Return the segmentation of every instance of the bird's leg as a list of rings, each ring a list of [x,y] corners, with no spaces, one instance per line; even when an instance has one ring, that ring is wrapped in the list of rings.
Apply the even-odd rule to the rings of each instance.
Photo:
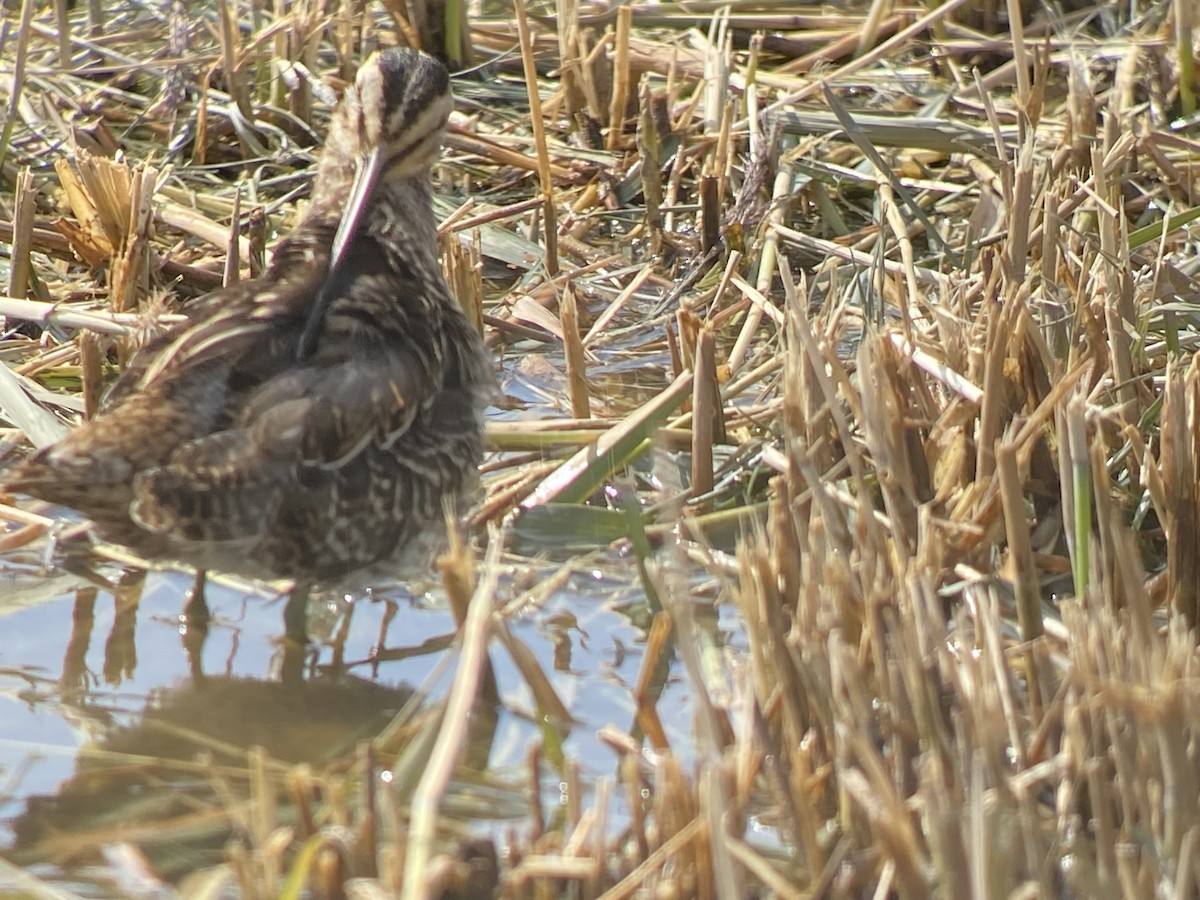
[[[108,684],[118,684],[134,675],[137,662],[137,651],[135,639],[138,613],[146,576],[145,570],[131,568],[124,571],[113,588],[114,615],[104,649],[103,675]]]
[[[185,600],[182,615],[188,625],[198,627],[206,627],[211,618],[205,599],[206,577],[206,570],[198,569],[192,586],[185,595]]]
[[[298,580],[290,592],[284,612],[285,639],[293,642],[302,647],[307,644],[307,610],[310,592],[310,583],[304,580]]]
[[[64,657],[62,673],[60,680],[60,690],[64,699],[74,702],[84,695],[88,686],[88,674],[86,664],[86,656],[89,648],[95,621],[95,607],[99,591],[97,587],[91,585],[76,589],[74,610],[71,632]]]
[[[283,652],[280,679],[283,684],[294,686],[302,681],[307,642],[307,609],[310,591],[310,585],[307,581],[299,580],[294,585],[289,595],[284,612],[285,635],[282,642]]]
[[[381,621],[377,643],[370,651],[370,656],[372,660],[372,677],[378,677],[378,671],[381,657],[385,651],[387,635],[391,624],[398,613],[399,608],[396,602],[384,597],[372,599],[381,599],[385,606],[384,614]]]
[[[306,647],[286,638],[282,644],[282,657],[279,670],[279,683],[289,688],[296,688],[303,684],[306,658]]]
[[[199,682],[203,677],[201,664],[203,647],[208,635],[208,628],[211,618],[205,599],[206,570],[198,568],[194,583],[185,595],[185,602],[181,618],[182,622],[181,637],[193,679]]]

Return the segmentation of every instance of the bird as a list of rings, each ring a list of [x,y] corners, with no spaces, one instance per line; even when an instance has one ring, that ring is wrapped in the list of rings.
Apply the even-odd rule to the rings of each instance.
[[[293,581],[299,586],[339,579],[395,557],[444,520],[444,508],[474,488],[483,451],[483,414],[495,382],[480,336],[449,289],[439,263],[431,177],[453,102],[447,69],[419,50],[391,47],[366,59],[333,115],[306,212],[295,230],[280,241],[263,276],[212,293],[185,306],[186,322],[153,339],[134,355],[104,398],[96,416],[0,476],[6,488],[74,509],[91,519],[101,537],[149,559],[160,558],[196,568]]]

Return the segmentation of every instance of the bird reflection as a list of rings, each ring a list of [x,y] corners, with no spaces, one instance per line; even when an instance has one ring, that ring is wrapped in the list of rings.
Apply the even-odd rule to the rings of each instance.
[[[254,849],[265,836],[250,827],[256,816],[274,817],[270,828],[295,827],[300,840],[322,828],[327,788],[353,769],[366,792],[352,791],[341,799],[345,818],[374,849],[374,767],[394,759],[414,736],[437,726],[439,711],[408,687],[358,677],[343,661],[344,628],[337,630],[333,662],[317,666],[317,650],[285,639],[277,643],[276,679],[205,673],[202,662],[209,629],[192,629],[180,636],[189,658],[190,675],[178,684],[154,690],[140,713],[130,717],[101,709],[93,680],[114,685],[135,676],[138,662],[138,617],[146,573],[130,570],[108,592],[91,585],[77,589],[57,694],[68,712],[82,712],[100,739],[79,753],[74,774],[51,795],[26,798],[24,811],[10,823],[14,840],[3,854],[22,866],[45,862],[68,868],[105,864],[104,849],[119,845],[130,848],[156,877],[167,882],[226,860],[231,842]],[[476,711],[467,765],[485,770],[496,723],[496,707],[480,706]],[[101,645],[93,631],[109,594],[117,608],[103,642],[102,677],[93,679],[86,664],[90,647]],[[143,629],[157,638],[163,632]]]

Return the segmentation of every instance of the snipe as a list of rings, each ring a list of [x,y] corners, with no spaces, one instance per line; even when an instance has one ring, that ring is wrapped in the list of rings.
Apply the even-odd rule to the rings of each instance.
[[[196,567],[305,581],[336,579],[393,555],[443,518],[443,499],[457,497],[473,483],[482,452],[482,408],[493,380],[481,342],[444,282],[438,258],[429,176],[452,104],[447,71],[436,60],[415,51],[392,48],[366,61],[333,117],[306,215],[296,231],[281,241],[264,276],[209,295],[185,309],[190,321],[141,349],[111,389],[98,415],[57,444],[13,468],[4,478],[9,488],[77,509],[93,520],[102,536],[148,557],[167,557]]]

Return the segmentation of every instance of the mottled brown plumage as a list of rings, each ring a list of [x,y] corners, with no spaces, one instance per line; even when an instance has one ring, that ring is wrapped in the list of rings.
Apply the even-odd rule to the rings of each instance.
[[[148,556],[163,555],[202,568],[305,580],[336,578],[395,554],[420,532],[441,521],[443,498],[457,496],[472,484],[482,452],[481,410],[492,380],[481,342],[446,286],[439,266],[429,176],[452,103],[446,70],[432,58],[409,50],[388,50],[368,59],[334,116],[306,216],[294,233],[280,243],[265,276],[207,296],[188,308],[189,323],[155,340],[132,360],[94,419],[7,473],[8,487],[80,510],[95,521],[102,535]]]

